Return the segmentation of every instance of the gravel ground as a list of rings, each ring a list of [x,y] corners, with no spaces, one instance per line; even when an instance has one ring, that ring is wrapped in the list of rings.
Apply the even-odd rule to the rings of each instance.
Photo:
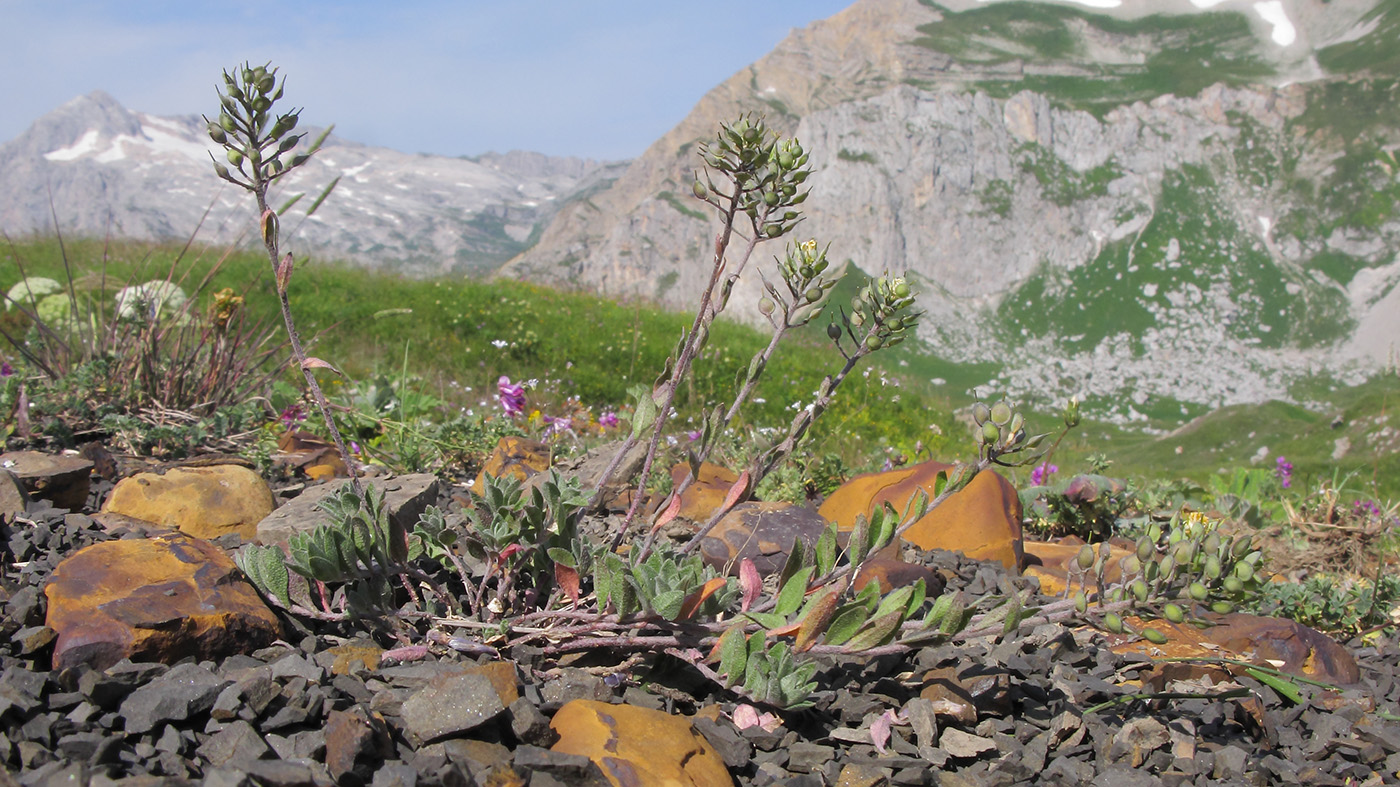
[[[1045,624],[1014,640],[929,647],[904,656],[824,663],[813,708],[759,717],[680,660],[659,654],[624,664],[599,653],[554,662],[523,646],[510,652],[520,697],[506,707],[484,681],[459,681],[449,699],[429,703],[425,690],[475,660],[443,647],[405,663],[345,664],[346,645],[393,647],[340,627],[285,620],[285,643],[216,663],[120,664],[106,671],[48,669],[53,633],[44,626],[43,583],[61,558],[92,542],[138,534],[106,533],[86,515],[32,507],[27,519],[4,528],[4,570],[0,578],[0,760],[3,784],[343,784],[406,785],[603,784],[598,769],[580,756],[554,753],[548,719],[567,701],[580,698],[626,703],[692,716],[739,784],[833,785],[920,784],[969,785],[1052,784],[1139,785],[1280,784],[1361,785],[1400,782],[1400,687],[1396,679],[1400,650],[1392,639],[1348,646],[1361,667],[1362,683],[1339,693],[1307,686],[1298,705],[1246,677],[1232,678],[1249,696],[1223,699],[1130,700],[1090,714],[1085,708],[1142,690],[1128,682],[1151,678],[1155,666],[1139,657],[1116,655],[1092,632]],[[929,565],[972,594],[994,588],[1001,569],[941,553],[925,556]],[[451,730],[445,740],[423,743],[437,729]]]

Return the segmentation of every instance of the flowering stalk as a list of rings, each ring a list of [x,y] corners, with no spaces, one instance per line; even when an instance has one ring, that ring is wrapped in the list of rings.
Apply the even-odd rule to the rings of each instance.
[[[785,235],[802,219],[795,207],[805,201],[808,193],[797,190],[811,173],[805,167],[808,157],[795,139],[778,139],[760,118],[744,117],[732,124],[723,125],[716,141],[702,146],[700,153],[708,168],[703,184],[697,175],[692,187],[694,196],[721,211],[721,228],[715,239],[711,273],[692,324],[650,392],[639,390],[632,434],[601,477],[594,495],[595,501],[624,455],[633,447],[647,428],[653,429],[638,482],[637,492],[613,542],[617,545],[639,509],[666,424],[673,410],[678,387],[707,341],[711,324],[726,306],[733,287],[760,242]],[[743,248],[731,266],[727,254],[741,215],[746,216],[750,231]],[[715,173],[728,184],[716,187]]]
[[[277,69],[267,65],[252,67],[246,64],[233,73],[223,72],[224,88],[219,94],[221,109],[217,121],[206,120],[211,139],[226,150],[226,158],[237,174],[218,161],[214,162],[215,171],[220,178],[251,193],[255,198],[260,217],[260,235],[272,266],[282,315],[294,356],[331,437],[347,469],[351,485],[357,494],[362,494],[353,460],[333,419],[330,407],[313,373],[316,368],[336,369],[324,361],[307,355],[292,316],[287,290],[293,270],[292,254],[281,255],[279,248],[278,216],[267,203],[267,192],[271,185],[305,163],[320,146],[330,129],[315,140],[305,152],[292,153],[307,134],[292,134],[299,120],[300,109],[272,117],[271,108],[282,97],[285,80],[279,85],[276,78]]]

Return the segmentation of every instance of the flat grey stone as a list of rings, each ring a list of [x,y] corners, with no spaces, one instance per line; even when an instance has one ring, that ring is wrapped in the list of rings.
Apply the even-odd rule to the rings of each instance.
[[[271,753],[271,749],[258,732],[244,720],[236,720],[231,722],[220,731],[209,738],[199,749],[200,754],[210,763],[216,767],[239,764],[246,760],[258,760]]]
[[[328,520],[326,514],[315,508],[317,504],[328,495],[339,490],[349,483],[347,478],[309,488],[300,495],[269,514],[257,525],[257,538],[260,544],[286,546],[291,535],[300,532],[308,532]],[[439,482],[435,475],[426,473],[404,475],[386,479],[375,479],[370,482],[384,492],[386,508],[391,519],[407,532],[411,532],[423,511],[437,499]]]
[[[402,705],[401,716],[410,737],[423,744],[462,734],[475,728],[504,712],[505,707],[491,682],[484,674],[464,673],[435,679],[409,697]]]
[[[125,730],[129,733],[149,732],[162,722],[181,721],[208,711],[227,682],[202,667],[192,664],[181,664],[155,680],[132,691],[121,704],[120,713],[125,722]]]

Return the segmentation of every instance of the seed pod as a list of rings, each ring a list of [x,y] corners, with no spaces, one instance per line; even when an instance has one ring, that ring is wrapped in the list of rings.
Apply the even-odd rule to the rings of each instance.
[[[692,192],[695,197],[701,199],[705,199],[708,195],[708,187],[697,179],[693,181],[692,188]]]
[[[1220,560],[1213,555],[1206,558],[1203,569],[1203,573],[1206,578],[1212,580],[1216,580],[1221,576],[1222,568]]]
[[[1148,526],[1147,536],[1154,545],[1161,540],[1162,530],[1160,524],[1153,522]]]
[[[1205,539],[1202,544],[1203,550],[1207,553],[1217,553],[1221,545],[1221,541],[1220,536],[1216,533],[1212,531]]]
[[[1209,595],[1209,589],[1202,583],[1198,581],[1191,583],[1188,587],[1188,593],[1191,598],[1197,601],[1205,601]]]
[[[1157,645],[1162,645],[1167,643],[1167,636],[1155,628],[1147,627],[1142,630],[1141,635],[1150,642]]]
[[[1087,570],[1093,565],[1095,554],[1092,545],[1085,544],[1081,548],[1076,557],[1077,566],[1082,570]]]
[[[1007,425],[1012,418],[1013,412],[1009,404],[1003,400],[993,405],[991,409],[991,420],[998,425]]]
[[[1139,559],[1136,554],[1132,554],[1123,559],[1122,566],[1125,573],[1131,575],[1136,574],[1142,570],[1142,563]]]
[[[227,139],[225,130],[217,123],[211,121],[208,125],[208,133],[211,139],[216,143],[221,145],[225,143]]]
[[[240,167],[244,159],[243,153],[237,150],[230,149],[227,153],[227,159],[229,163],[236,167]]]
[[[759,305],[759,309],[762,314],[766,316],[771,315],[775,308],[774,302],[770,299],[765,297],[760,300]]]
[[[841,329],[834,322],[828,324],[826,331],[829,338],[833,341],[839,340],[841,335]]]
[[[1245,535],[1236,539],[1232,545],[1231,550],[1231,554],[1236,558],[1240,558],[1244,556],[1250,551],[1251,543],[1251,536]]]
[[[1169,622],[1181,624],[1185,619],[1185,610],[1180,606],[1174,603],[1168,603],[1163,607],[1164,616]]]
[[[902,279],[898,279],[892,289],[893,294],[898,298],[904,298],[909,296],[911,292],[911,288],[906,281]]]
[[[1144,564],[1143,570],[1144,578],[1149,582],[1154,582],[1160,574],[1161,570],[1159,562],[1151,561]]]
[[[225,131],[231,133],[236,130],[236,123],[233,117],[229,114],[225,112],[220,114],[219,124]]]
[[[1122,633],[1124,629],[1124,625],[1119,615],[1115,613],[1109,612],[1104,615],[1103,620],[1103,625],[1106,630],[1116,634]]]
[[[1218,614],[1230,614],[1234,609],[1232,602],[1222,600],[1211,603],[1211,610]]]
[[[975,423],[979,426],[983,425],[990,417],[991,409],[984,403],[979,401],[974,404],[972,408],[972,415]]]
[[[884,341],[879,335],[872,334],[865,339],[864,344],[866,348],[873,351],[882,348]]]
[[[1074,601],[1075,610],[1082,615],[1087,610],[1088,602],[1085,592],[1081,590],[1076,595]]]
[[[1146,583],[1142,579],[1137,579],[1129,586],[1129,590],[1139,603],[1145,603],[1148,595],[1149,589]]]
[[[1136,547],[1136,555],[1140,561],[1146,562],[1150,559],[1154,551],[1154,542],[1145,535],[1138,540]]]
[[[778,224],[768,224],[764,229],[765,234],[770,238],[776,238],[782,234],[782,226]]]
[[[988,422],[982,425],[982,442],[989,444],[995,444],[1000,438],[1000,429],[994,422]]]
[[[804,295],[805,298],[808,303],[814,303],[820,299],[823,293],[819,287],[812,287],[807,290]]]
[[[1243,583],[1247,583],[1254,578],[1254,572],[1253,567],[1248,563],[1242,562],[1235,565],[1233,571],[1233,575]]]
[[[1243,591],[1244,585],[1242,581],[1236,576],[1232,575],[1227,577],[1222,581],[1222,586],[1226,592],[1234,595]]]

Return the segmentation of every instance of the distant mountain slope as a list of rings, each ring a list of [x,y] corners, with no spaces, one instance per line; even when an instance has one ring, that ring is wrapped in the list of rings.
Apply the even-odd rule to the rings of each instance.
[[[299,192],[308,193],[283,221],[285,227],[299,227],[292,245],[300,251],[393,265],[412,272],[493,271],[501,262],[526,248],[538,227],[575,193],[599,186],[620,171],[621,165],[519,152],[465,159],[402,153],[330,137],[322,151],[280,188],[277,205]],[[129,111],[103,92],[96,92],[71,101],[35,122],[25,133],[0,147],[0,227],[9,233],[52,232],[50,197],[61,228],[68,233],[146,238],[184,238],[193,232],[205,210],[213,206],[199,239],[218,245],[247,231],[253,222],[247,197],[213,176],[209,154],[214,149],[198,116],[160,117]],[[340,177],[332,197],[308,220],[298,221],[323,187]]]
[[[752,110],[803,141],[817,169],[802,231],[832,242],[832,253],[866,271],[908,271],[923,283],[929,318],[922,334],[933,353],[958,361],[992,361],[1003,370],[987,386],[1052,397],[1087,395],[1097,412],[1126,421],[1284,395],[1291,379],[1318,369],[1346,370],[1383,364],[1396,353],[1400,238],[1395,153],[1400,134],[1395,98],[1396,2],[1224,2],[1204,12],[1187,2],[1128,3],[1112,12],[1028,2],[934,4],[909,0],[860,0],[845,11],[793,34],[768,55],[719,86],[609,187],[561,211],[534,246],[507,264],[507,273],[686,305],[701,285],[713,223],[687,195],[697,143],[711,137],[718,122]],[[737,289],[732,309],[753,319],[758,289],[751,281]]]

